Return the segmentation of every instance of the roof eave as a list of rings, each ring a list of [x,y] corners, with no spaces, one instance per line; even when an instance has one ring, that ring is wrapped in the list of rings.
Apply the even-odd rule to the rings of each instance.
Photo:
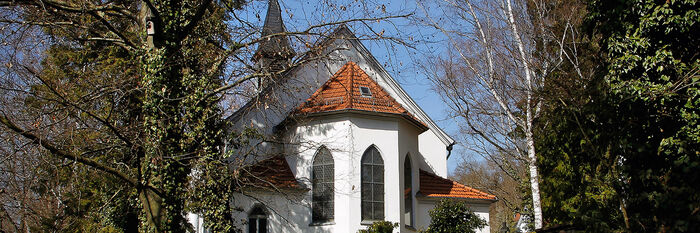
[[[404,119],[412,125],[419,129],[420,133],[427,131],[429,129],[428,127],[407,114],[386,113],[382,112],[371,111],[359,109],[343,109],[341,110],[337,110],[317,112],[301,114],[294,114],[295,117],[303,117],[301,118],[310,117],[315,117],[331,115],[342,114],[359,114],[376,116],[396,118]],[[283,121],[284,125],[288,124],[290,120],[294,121],[294,119],[288,117],[288,121],[287,119]],[[278,125],[283,125],[282,123]]]
[[[431,200],[435,201],[443,199],[450,199],[465,200],[477,202],[490,203],[488,204],[493,203],[498,201],[498,198],[488,199],[490,198],[478,198],[458,197],[452,197],[446,196],[448,197],[443,197],[429,196],[424,194],[420,191],[419,190],[416,194],[416,198],[420,200]]]
[[[302,193],[307,192],[311,190],[310,188],[302,187],[288,187],[268,188],[264,187],[248,186],[243,186],[237,190],[243,193],[248,192],[257,192],[278,193],[285,194],[296,193]]]

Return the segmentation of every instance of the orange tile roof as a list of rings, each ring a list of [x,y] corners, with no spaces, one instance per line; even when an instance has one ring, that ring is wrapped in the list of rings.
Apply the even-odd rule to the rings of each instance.
[[[430,173],[421,169],[420,172],[420,188],[419,193],[424,196],[428,197],[445,198],[459,198],[472,199],[497,200],[496,196],[464,185],[454,181]]]
[[[241,186],[271,189],[286,188],[301,189],[302,187],[297,181],[286,160],[283,156],[277,156],[257,162],[258,163],[239,169],[239,181]]]
[[[428,127],[412,115],[361,69],[356,63],[349,61],[310,97],[300,106],[294,111],[298,114],[305,114],[336,111],[343,110],[357,110],[402,115],[424,127]],[[359,87],[368,87],[372,96],[363,96]]]

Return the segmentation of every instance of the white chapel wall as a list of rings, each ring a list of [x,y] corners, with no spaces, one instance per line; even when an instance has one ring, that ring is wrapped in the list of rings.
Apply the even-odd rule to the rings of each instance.
[[[398,124],[396,119],[391,118],[369,117],[354,117],[350,119],[353,123],[352,133],[354,150],[353,162],[350,167],[355,173],[351,178],[356,190],[353,194],[348,204],[350,215],[349,223],[352,229],[365,229],[361,224],[360,171],[361,157],[365,150],[374,144],[380,152],[384,162],[384,205],[385,221],[399,222],[402,210],[400,204],[402,200],[400,183],[398,177],[400,173],[399,158],[398,133]]]
[[[307,182],[310,188],[310,180],[314,155],[320,146],[326,146],[330,151],[334,159],[335,181],[334,185],[335,191],[334,201],[335,205],[334,212],[334,224],[331,228],[335,229],[335,232],[344,232],[340,229],[349,229],[349,211],[347,210],[351,197],[360,190],[351,182],[351,177],[357,175],[351,168],[353,163],[351,138],[352,122],[345,116],[331,116],[320,118],[312,119],[296,127],[292,142],[289,151],[288,161],[297,179]],[[311,192],[309,191],[307,197],[310,203],[311,197]],[[310,209],[304,213],[310,215]],[[308,225],[310,223],[300,223]]]

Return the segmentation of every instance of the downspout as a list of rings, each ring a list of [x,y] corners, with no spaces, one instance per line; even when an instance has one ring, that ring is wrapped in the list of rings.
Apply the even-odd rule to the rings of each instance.
[[[456,143],[457,142],[453,142],[445,148],[448,150],[447,158],[448,160],[451,154],[451,150],[452,152],[453,147]]]

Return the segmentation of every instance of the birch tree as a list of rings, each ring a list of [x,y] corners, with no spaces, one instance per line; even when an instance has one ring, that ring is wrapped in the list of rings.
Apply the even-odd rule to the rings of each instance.
[[[552,15],[552,9],[565,4],[561,1],[534,1],[519,0],[473,1],[445,0],[436,6],[421,5],[427,15],[421,22],[436,29],[444,35],[447,47],[443,54],[430,59],[424,68],[436,89],[447,103],[454,117],[461,119],[460,127],[466,147],[492,161],[515,181],[528,181],[534,217],[534,226],[537,230],[543,226],[534,130],[541,104],[541,98],[538,94],[548,75],[564,62],[575,63],[575,56],[569,48],[571,38],[574,34],[570,31],[571,21],[576,20],[575,7],[569,12]],[[427,12],[444,11],[444,17],[437,17]],[[563,28],[552,28],[554,22],[563,23]]]

